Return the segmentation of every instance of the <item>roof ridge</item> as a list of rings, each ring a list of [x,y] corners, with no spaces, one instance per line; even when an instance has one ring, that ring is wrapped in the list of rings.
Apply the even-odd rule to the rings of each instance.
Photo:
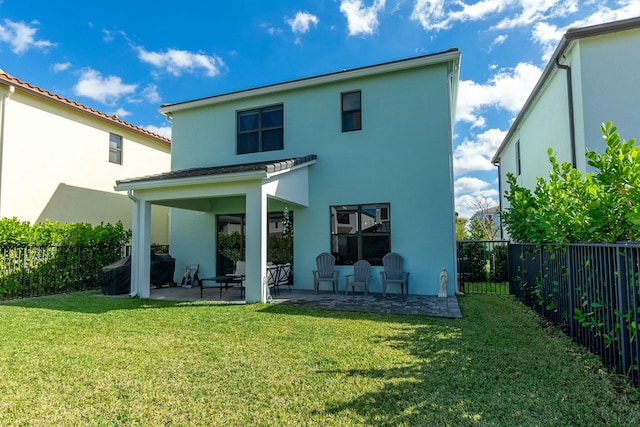
[[[59,95],[22,80],[21,80],[1,69],[0,70],[0,82],[18,87],[34,94],[48,99],[54,102],[64,105],[73,109],[81,111],[111,122],[139,133],[141,133],[166,143],[171,143],[171,139],[148,130],[142,127],[125,121],[115,115],[110,115],[65,97]]]

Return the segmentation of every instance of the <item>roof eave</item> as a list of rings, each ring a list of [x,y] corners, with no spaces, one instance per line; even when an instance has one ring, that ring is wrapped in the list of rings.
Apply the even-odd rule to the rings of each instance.
[[[459,62],[461,54],[457,48],[445,52],[397,61],[338,72],[260,87],[204,98],[172,104],[162,105],[159,110],[163,114],[170,116],[174,112],[241,99],[315,86],[374,75],[415,68],[447,62]]]
[[[140,190],[145,190],[172,187],[221,183],[235,181],[244,181],[265,179],[269,176],[266,171],[252,171],[246,172],[231,173],[222,175],[208,175],[192,177],[187,177],[139,181],[127,182],[117,182],[116,186],[114,187],[115,191]]]

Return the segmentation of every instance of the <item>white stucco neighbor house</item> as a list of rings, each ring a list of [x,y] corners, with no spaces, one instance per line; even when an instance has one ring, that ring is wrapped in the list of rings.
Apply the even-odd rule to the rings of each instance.
[[[550,147],[556,152],[559,162],[569,162],[581,172],[591,172],[585,157],[587,151],[604,152],[605,146],[600,129],[600,124],[612,121],[624,139],[640,137],[640,17],[587,27],[570,29],[564,35],[528,99],[512,125],[492,160],[499,168],[499,180],[502,210],[509,205],[503,194],[507,188],[507,173],[514,173],[520,186],[535,189],[536,177],[547,178],[550,168],[547,151]]]
[[[231,272],[234,261],[246,260],[246,302],[265,302],[267,293],[264,280],[267,261],[282,261],[281,245],[272,244],[272,239],[293,234],[292,260],[294,288],[312,290],[316,256],[326,251],[334,254],[340,274],[339,290],[344,290],[344,275],[352,273],[355,260],[366,259],[373,265],[370,292],[381,292],[381,257],[392,251],[401,255],[410,274],[410,294],[438,295],[440,273],[443,267],[449,272],[449,296],[455,292],[455,221],[452,164],[452,136],[461,56],[457,48],[444,52],[338,72],[163,106],[159,109],[172,120],[172,164],[169,173],[117,180],[116,190],[126,191],[135,199],[132,258],[132,294],[149,298],[149,213],[158,206],[171,206],[171,255],[176,258],[176,275],[181,275],[186,264],[199,264],[201,278]]]
[[[65,223],[80,222],[96,225],[102,222],[115,224],[119,219],[126,228],[131,228],[131,211],[133,202],[124,194],[113,191],[113,183],[118,177],[155,173],[170,168],[170,140],[128,123],[20,80],[0,70],[0,218],[13,217],[33,223],[49,220]],[[168,243],[168,209],[158,210],[154,216],[152,238],[154,243]]]

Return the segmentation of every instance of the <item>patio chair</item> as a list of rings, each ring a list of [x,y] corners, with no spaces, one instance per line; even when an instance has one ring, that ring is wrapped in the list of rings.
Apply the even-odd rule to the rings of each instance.
[[[332,282],[333,291],[337,293],[339,276],[339,271],[334,270],[335,262],[335,257],[329,253],[324,252],[316,257],[316,261],[317,269],[313,271],[314,283],[314,287],[316,294],[319,292],[319,286],[320,282]]]
[[[396,253],[388,253],[382,259],[384,270],[380,272],[382,279],[383,296],[386,296],[387,284],[399,284],[401,288],[401,293],[404,293],[405,289],[407,294],[409,294],[409,272],[403,271],[403,258]]]
[[[278,281],[278,277],[280,268],[276,265],[266,265],[266,284],[269,289],[274,288],[274,293],[278,293],[277,285]]]
[[[353,266],[354,270],[354,274],[346,275],[345,278],[345,295],[347,295],[349,287],[351,287],[353,292],[355,292],[355,286],[363,286],[364,290],[364,296],[368,295],[368,284],[370,276],[371,266],[369,262],[365,260],[359,260]]]
[[[288,286],[289,292],[291,292],[291,283],[289,277],[291,270],[291,263],[287,263],[277,266],[279,267],[278,278],[276,285],[278,295],[280,286]]]
[[[199,281],[198,274],[199,264],[190,264],[186,266],[185,272],[182,279],[181,286],[185,288],[191,288],[194,283],[199,285]]]

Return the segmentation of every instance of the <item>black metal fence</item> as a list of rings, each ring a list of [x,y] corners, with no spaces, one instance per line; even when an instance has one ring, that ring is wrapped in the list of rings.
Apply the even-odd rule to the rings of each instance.
[[[508,277],[508,241],[457,241],[458,282],[460,291],[467,294],[476,293],[496,293],[509,294]]]
[[[560,327],[575,341],[601,357],[603,364],[612,371],[626,375],[635,386],[640,386],[640,343],[638,334],[640,313],[640,243],[622,243],[618,244],[572,244],[543,247],[523,244],[509,244],[509,273],[511,293],[536,310],[539,314]]]

